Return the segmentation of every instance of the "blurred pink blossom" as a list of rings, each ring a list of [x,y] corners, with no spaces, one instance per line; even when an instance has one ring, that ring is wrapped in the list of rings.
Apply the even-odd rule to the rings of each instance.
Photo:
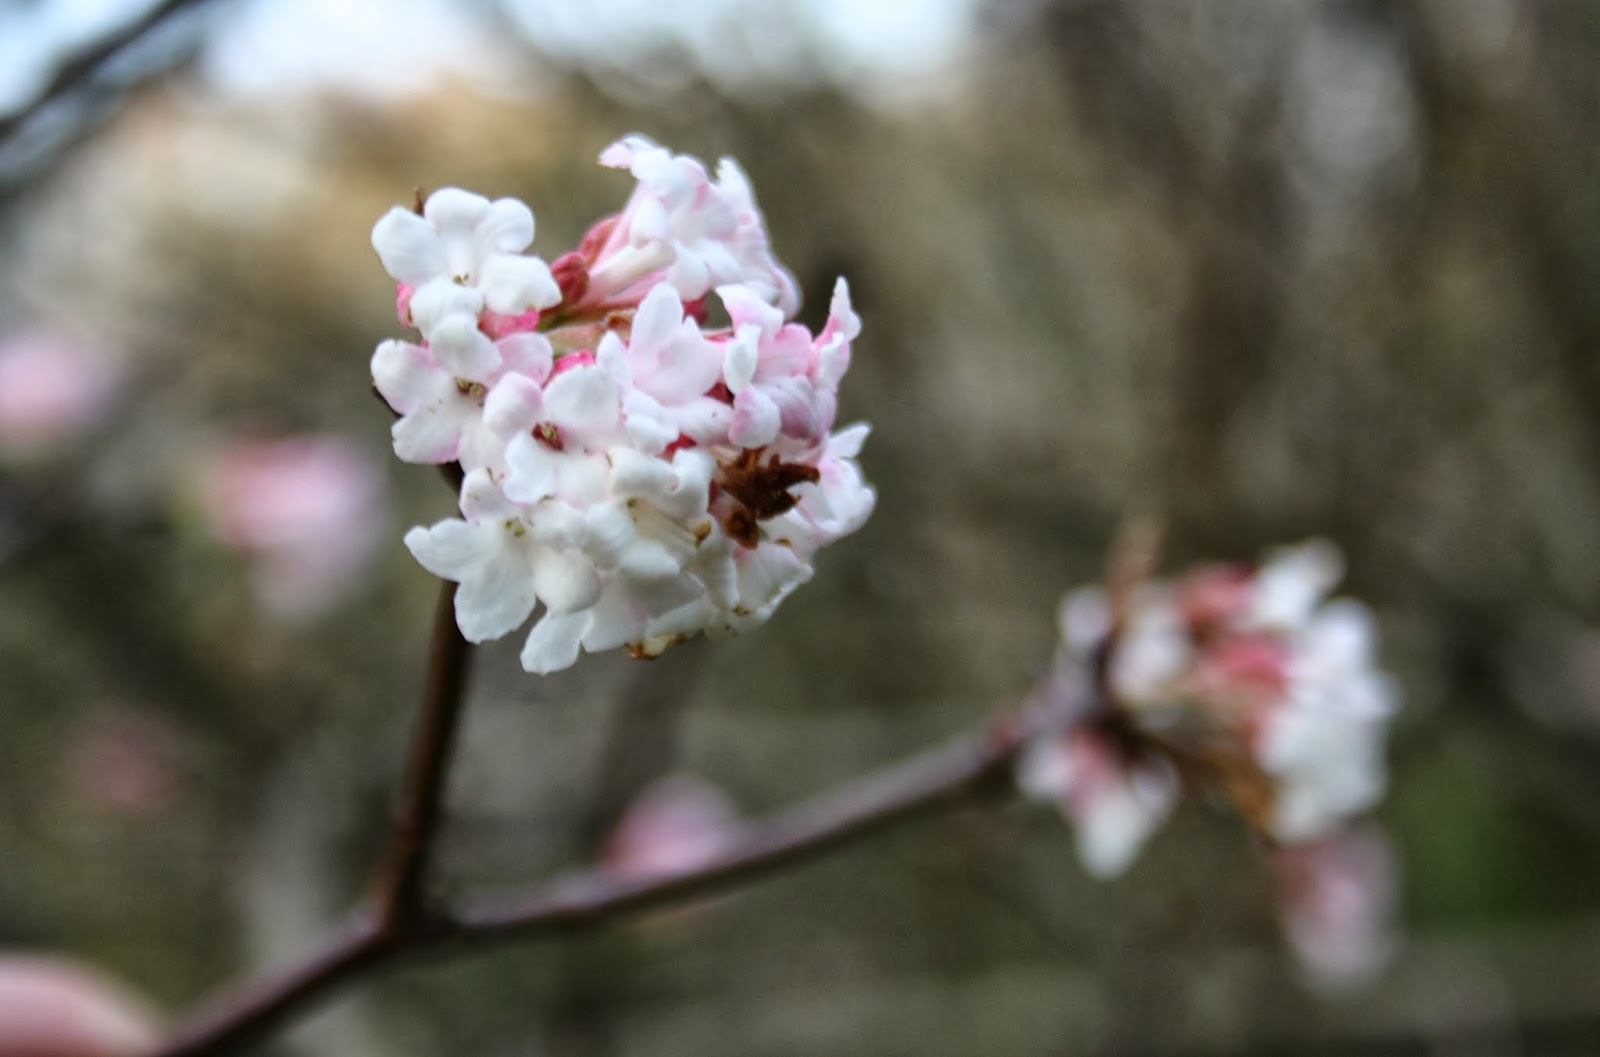
[[[153,1022],[121,988],[86,969],[62,960],[12,955],[0,957],[0,1057],[126,1057],[147,1051],[157,1041]]]
[[[636,798],[609,839],[603,858],[606,869],[623,877],[644,879],[693,870],[727,849],[739,829],[739,816],[731,802],[720,790],[695,777],[678,773],[659,780]]]
[[[63,776],[71,792],[106,810],[132,816],[147,816],[159,813],[171,804],[178,791],[179,735],[169,722],[156,714],[128,711],[104,711],[88,716],[69,743],[63,763]]]
[[[1035,741],[1019,764],[1019,785],[1033,799],[1054,802],[1075,830],[1079,857],[1086,871],[1096,878],[1111,878],[1126,871],[1149,838],[1174,809],[1179,790],[1176,774],[1168,762],[1155,755],[1139,761],[1123,760],[1112,741],[1090,728],[1075,728],[1055,738]]]
[[[95,423],[111,404],[120,378],[120,368],[107,354],[72,337],[57,332],[39,330],[14,333],[0,338],[0,456],[29,458],[70,440]]]
[[[339,600],[359,582],[387,531],[388,516],[383,477],[376,463],[349,442],[334,435],[305,435],[272,440],[236,440],[205,456],[195,482],[196,498],[204,521],[218,541],[250,558],[253,568],[252,583],[260,603],[271,613],[289,619],[313,616]]]
[[[1396,946],[1397,867],[1387,841],[1378,826],[1370,825],[1338,831],[1316,842],[1275,851],[1274,868],[1280,916],[1288,941],[1312,984],[1325,989],[1348,988],[1369,979],[1387,964]]]

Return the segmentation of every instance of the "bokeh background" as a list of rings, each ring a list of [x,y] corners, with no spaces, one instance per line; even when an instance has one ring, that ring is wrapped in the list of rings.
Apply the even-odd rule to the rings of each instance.
[[[452,512],[438,476],[388,455],[387,412],[367,391],[371,348],[400,329],[367,233],[385,207],[446,183],[529,200],[540,219],[535,250],[552,259],[625,198],[630,180],[593,164],[601,147],[633,130],[705,158],[734,154],[753,177],[776,247],[810,294],[801,318],[817,325],[834,275],[847,274],[865,322],[841,416],[875,424],[863,461],[881,502],[865,531],[821,555],[818,574],[758,636],[678,649],[650,665],[607,654],[540,681],[519,671],[514,638],[479,652],[443,851],[450,891],[502,893],[605,854],[628,805],[664,775],[694,775],[753,816],[976,724],[1023,698],[1049,662],[1059,594],[1095,577],[1126,518],[1159,519],[1169,568],[1321,535],[1345,550],[1349,591],[1372,603],[1406,701],[1392,736],[1392,793],[1378,814],[1398,867],[1399,940],[1382,976],[1335,990],[1311,984],[1280,938],[1269,879],[1247,833],[1217,806],[1190,802],[1123,880],[1089,882],[1056,815],[1025,805],[927,819],[692,913],[393,975],[332,1005],[269,1048],[279,1054],[677,1055],[1600,1054],[1600,4],[1590,0],[811,0],[177,3],[0,1],[0,883],[0,947],[67,952],[122,976],[171,1017],[228,981],[294,961],[358,898],[384,822],[414,708],[435,584],[402,549],[400,531]],[[94,49],[143,18],[155,27],[101,63]]]

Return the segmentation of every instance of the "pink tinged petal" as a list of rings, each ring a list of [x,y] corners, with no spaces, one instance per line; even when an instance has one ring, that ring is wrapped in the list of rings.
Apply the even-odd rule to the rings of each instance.
[[[719,400],[703,397],[673,409],[675,421],[680,432],[698,444],[706,445],[726,443],[734,412],[730,406]]]
[[[652,355],[669,343],[677,332],[684,318],[682,299],[671,285],[664,283],[655,285],[642,301],[634,318],[630,339],[630,349],[638,354]]]
[[[729,428],[729,439],[733,444],[742,448],[759,448],[772,442],[777,436],[781,423],[780,409],[771,397],[758,386],[747,387],[735,397],[733,418]]]
[[[620,421],[620,410],[617,390],[607,373],[597,366],[580,366],[560,374],[546,386],[544,399],[550,420],[564,431],[571,431],[581,439],[604,435],[616,428]]]
[[[634,151],[631,141],[633,137],[615,142],[603,150],[599,156],[599,163],[604,166],[617,169],[628,169],[633,165]]]
[[[501,356],[504,370],[529,377],[542,382],[549,376],[553,365],[553,353],[549,342],[544,336],[533,333],[517,333],[502,338],[495,344]]]
[[[804,327],[797,324],[788,324],[781,327],[762,344],[756,376],[757,380],[780,379],[790,376],[805,376],[810,374],[815,354],[810,334]]]
[[[651,455],[659,455],[679,437],[680,429],[674,417],[657,400],[643,392],[636,389],[627,391],[624,401],[625,424],[630,438],[640,450]]]
[[[1347,988],[1369,979],[1390,960],[1396,945],[1395,925],[1398,872],[1392,852],[1379,829],[1370,828],[1342,831],[1325,840],[1305,847],[1280,850],[1274,857],[1280,916],[1290,943],[1314,986],[1331,990]]]
[[[653,371],[641,372],[641,385],[657,398],[671,404],[680,404],[703,396],[719,381],[725,359],[720,348],[704,338],[699,327],[693,320],[683,319],[674,326],[672,336],[658,349]]]
[[[778,407],[780,430],[784,435],[808,442],[821,440],[825,432],[823,414],[831,409],[820,406],[815,390],[802,378],[786,378],[758,388]]]
[[[856,423],[832,435],[827,442],[827,455],[832,458],[851,459],[858,457],[867,438],[872,430],[869,423]]]
[[[628,223],[632,243],[637,246],[647,242],[663,242],[668,239],[670,230],[666,208],[662,202],[652,196],[638,200],[637,206],[624,216]]]
[[[88,968],[61,959],[8,953],[0,958],[0,1051],[11,1057],[127,1057],[156,1051],[161,1034],[151,1013],[117,983]]]
[[[471,283],[475,281],[478,258],[476,243],[476,229],[489,210],[489,201],[482,196],[456,188],[444,188],[432,193],[424,205],[424,218],[436,228],[444,251],[446,267],[449,277]]]
[[[734,337],[726,343],[723,370],[723,377],[730,391],[737,394],[745,390],[751,383],[755,375],[759,360],[760,331],[758,327],[748,324],[737,328]]]
[[[549,548],[540,548],[533,561],[532,580],[539,599],[554,613],[567,613],[590,607],[598,601],[601,593],[601,579],[593,564],[579,551],[560,552]]]
[[[379,220],[372,231],[371,242],[386,271],[399,282],[417,286],[444,273],[446,265],[442,244],[433,225],[410,210],[394,207]]]
[[[851,363],[851,345],[838,334],[819,343],[816,354],[816,382],[819,387],[829,391],[835,391]]]
[[[407,342],[387,339],[376,348],[371,363],[374,387],[394,411],[405,414],[439,398],[442,392],[441,383],[448,383],[448,378],[426,348]]]
[[[633,371],[629,359],[629,348],[615,331],[608,331],[602,338],[594,353],[594,363],[605,371],[620,390],[627,390],[633,386]]]
[[[566,614],[547,612],[530,632],[520,657],[524,670],[536,674],[547,674],[568,668],[577,660],[581,641],[594,621],[592,612],[585,610]]]
[[[402,461],[417,464],[441,464],[453,461],[458,457],[468,417],[455,401],[449,399],[419,407],[397,420],[390,429],[395,452]]]
[[[745,551],[736,558],[739,590],[739,607],[763,622],[788,593],[811,578],[814,570],[789,548],[773,543],[764,543],[753,551]]]
[[[446,278],[438,278],[423,284],[413,294],[411,301],[411,313],[414,326],[432,341],[432,331],[445,320],[457,316],[465,316],[476,326],[477,317],[483,311],[483,296],[479,291],[453,282]]]
[[[547,264],[538,257],[495,254],[483,262],[477,281],[489,310],[505,314],[517,314],[527,310],[549,308],[561,302],[562,294]]]
[[[471,575],[493,556],[494,544],[489,527],[469,524],[461,519],[449,519],[438,522],[430,528],[414,527],[405,534],[404,543],[424,569],[440,578],[459,582]]]
[[[493,253],[520,253],[533,242],[535,235],[535,217],[527,205],[515,198],[503,198],[493,202],[478,222],[475,231],[478,255],[483,259]]]
[[[1074,590],[1063,598],[1057,613],[1058,628],[1067,650],[1074,656],[1088,658],[1101,646],[1111,629],[1110,604],[1105,591],[1097,586]]]
[[[541,385],[533,378],[519,374],[506,374],[491,388],[485,400],[483,411],[484,423],[490,431],[504,438],[509,438],[529,432],[544,417],[544,405]]]
[[[486,523],[503,523],[508,520],[520,518],[522,513],[519,507],[508,499],[492,475],[485,469],[475,469],[466,474],[461,489],[459,506],[465,518],[473,524]]]
[[[562,454],[522,433],[515,437],[508,446],[506,455],[510,473],[503,486],[506,496],[520,503],[533,504],[555,494],[560,478]]]
[[[665,281],[686,298],[693,300],[702,296],[710,289],[713,280],[711,271],[704,258],[680,246],[676,258],[667,270]]]
[[[1155,767],[1136,766],[1123,775],[1110,776],[1074,811],[1079,855],[1086,872],[1099,879],[1109,879],[1125,872],[1148,840],[1169,815],[1176,801],[1177,783],[1169,772]]]
[[[501,365],[500,355],[494,343],[477,328],[476,318],[458,312],[442,320],[427,334],[431,351],[442,367],[453,375],[471,381],[485,382]]]
[[[837,279],[831,300],[829,317],[819,337],[831,337],[837,334],[846,342],[852,341],[860,335],[861,323],[859,316],[853,311],[847,281],[842,276]]]
[[[746,326],[755,326],[764,334],[774,334],[783,323],[784,317],[782,310],[770,304],[755,291],[742,284],[731,284],[717,288],[716,292],[723,303],[735,328],[740,329]]]
[[[468,641],[477,643],[499,638],[523,624],[532,612],[537,601],[534,578],[519,547],[506,547],[503,560],[480,570],[460,584],[455,599],[457,622],[462,634]],[[504,533],[508,531],[502,527],[496,530]]]

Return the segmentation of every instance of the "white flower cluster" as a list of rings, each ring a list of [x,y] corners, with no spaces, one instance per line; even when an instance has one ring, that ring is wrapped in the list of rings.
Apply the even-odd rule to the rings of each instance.
[[[1100,588],[1073,592],[1061,605],[1063,646],[1052,694],[1088,703],[1076,722],[1034,744],[1019,773],[1025,791],[1059,804],[1078,827],[1081,852],[1090,871],[1105,875],[1124,870],[1177,800],[1177,773],[1205,776],[1229,794],[1252,821],[1279,843],[1298,844],[1325,838],[1381,797],[1384,787],[1382,737],[1397,700],[1391,680],[1375,667],[1373,619],[1363,605],[1347,599],[1324,601],[1341,574],[1340,558],[1330,544],[1314,542],[1276,552],[1258,568],[1227,566],[1203,569],[1174,584],[1142,583],[1126,598],[1109,654],[1096,663],[1113,629],[1111,603]]]
[[[393,431],[396,454],[408,462],[461,465],[460,517],[406,533],[405,543],[425,569],[459,583],[455,606],[462,634],[473,642],[503,637],[544,607],[521,652],[525,669],[542,673],[569,667],[580,653],[620,648],[648,657],[693,634],[741,631],[762,624],[791,590],[811,577],[815,551],[863,525],[876,500],[854,461],[869,430],[861,424],[834,432],[838,389],[860,326],[843,279],[837,283],[826,323],[817,335],[790,319],[799,302],[795,282],[769,252],[764,224],[742,171],[725,158],[714,182],[700,163],[633,135],[606,149],[601,162],[631,171],[638,184],[622,213],[596,223],[577,249],[549,264],[525,252],[535,235],[532,211],[512,198],[493,202],[459,189],[437,190],[418,210],[392,209],[373,229],[373,246],[397,283],[400,319],[420,332],[420,342],[385,341],[372,356],[374,385],[398,416]],[[732,325],[707,328],[705,300],[718,298]]]

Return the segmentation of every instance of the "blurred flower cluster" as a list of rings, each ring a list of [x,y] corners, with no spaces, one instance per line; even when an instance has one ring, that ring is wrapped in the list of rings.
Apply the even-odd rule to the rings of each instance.
[[[1102,878],[1122,873],[1173,809],[1183,785],[1223,794],[1268,841],[1282,918],[1293,947],[1314,982],[1339,984],[1359,978],[1378,967],[1392,947],[1393,867],[1377,831],[1351,829],[1353,818],[1376,803],[1384,791],[1383,737],[1398,696],[1389,677],[1375,667],[1373,619],[1362,604],[1326,597],[1343,572],[1340,556],[1330,544],[1316,541],[1272,553],[1259,565],[1205,566],[1170,584],[1133,576],[1069,594],[1059,610],[1062,644],[1042,698],[1051,721],[1020,761],[1019,781],[1026,794],[1056,805],[1074,826],[1081,859],[1089,872]]]
[[[1325,838],[1380,798],[1384,785],[1381,741],[1396,698],[1390,679],[1375,667],[1373,620],[1363,605],[1347,599],[1325,600],[1342,573],[1340,558],[1330,544],[1314,542],[1272,553],[1259,567],[1228,565],[1202,568],[1173,583],[1145,581],[1106,591],[1095,587],[1070,593],[1060,609],[1063,644],[1047,693],[1070,721],[1034,744],[1021,771],[1025,790],[1059,804],[1077,827],[1085,866],[1099,876],[1120,873],[1173,807],[1182,778],[1225,792],[1254,826],[1276,844],[1300,844]]]
[[[547,673],[573,665],[579,653],[623,647],[648,657],[693,634],[741,631],[764,622],[790,590],[810,578],[816,550],[862,525],[875,502],[854,461],[868,432],[863,424],[833,433],[839,383],[860,325],[841,279],[819,334],[791,321],[800,297],[791,275],[774,259],[748,181],[735,163],[724,158],[714,179],[699,162],[633,135],[607,148],[601,163],[631,172],[638,184],[621,213],[597,222],[574,250],[547,263],[524,252],[534,240],[534,215],[524,203],[447,188],[384,216],[373,230],[373,246],[398,287],[398,315],[422,340],[382,342],[371,360],[376,388],[395,412],[394,449],[403,461],[461,466],[460,517],[408,532],[404,542],[427,570],[459,584],[455,606],[461,632],[472,642],[502,637],[544,606],[521,654],[526,670]],[[713,297],[730,323],[708,326]]]

